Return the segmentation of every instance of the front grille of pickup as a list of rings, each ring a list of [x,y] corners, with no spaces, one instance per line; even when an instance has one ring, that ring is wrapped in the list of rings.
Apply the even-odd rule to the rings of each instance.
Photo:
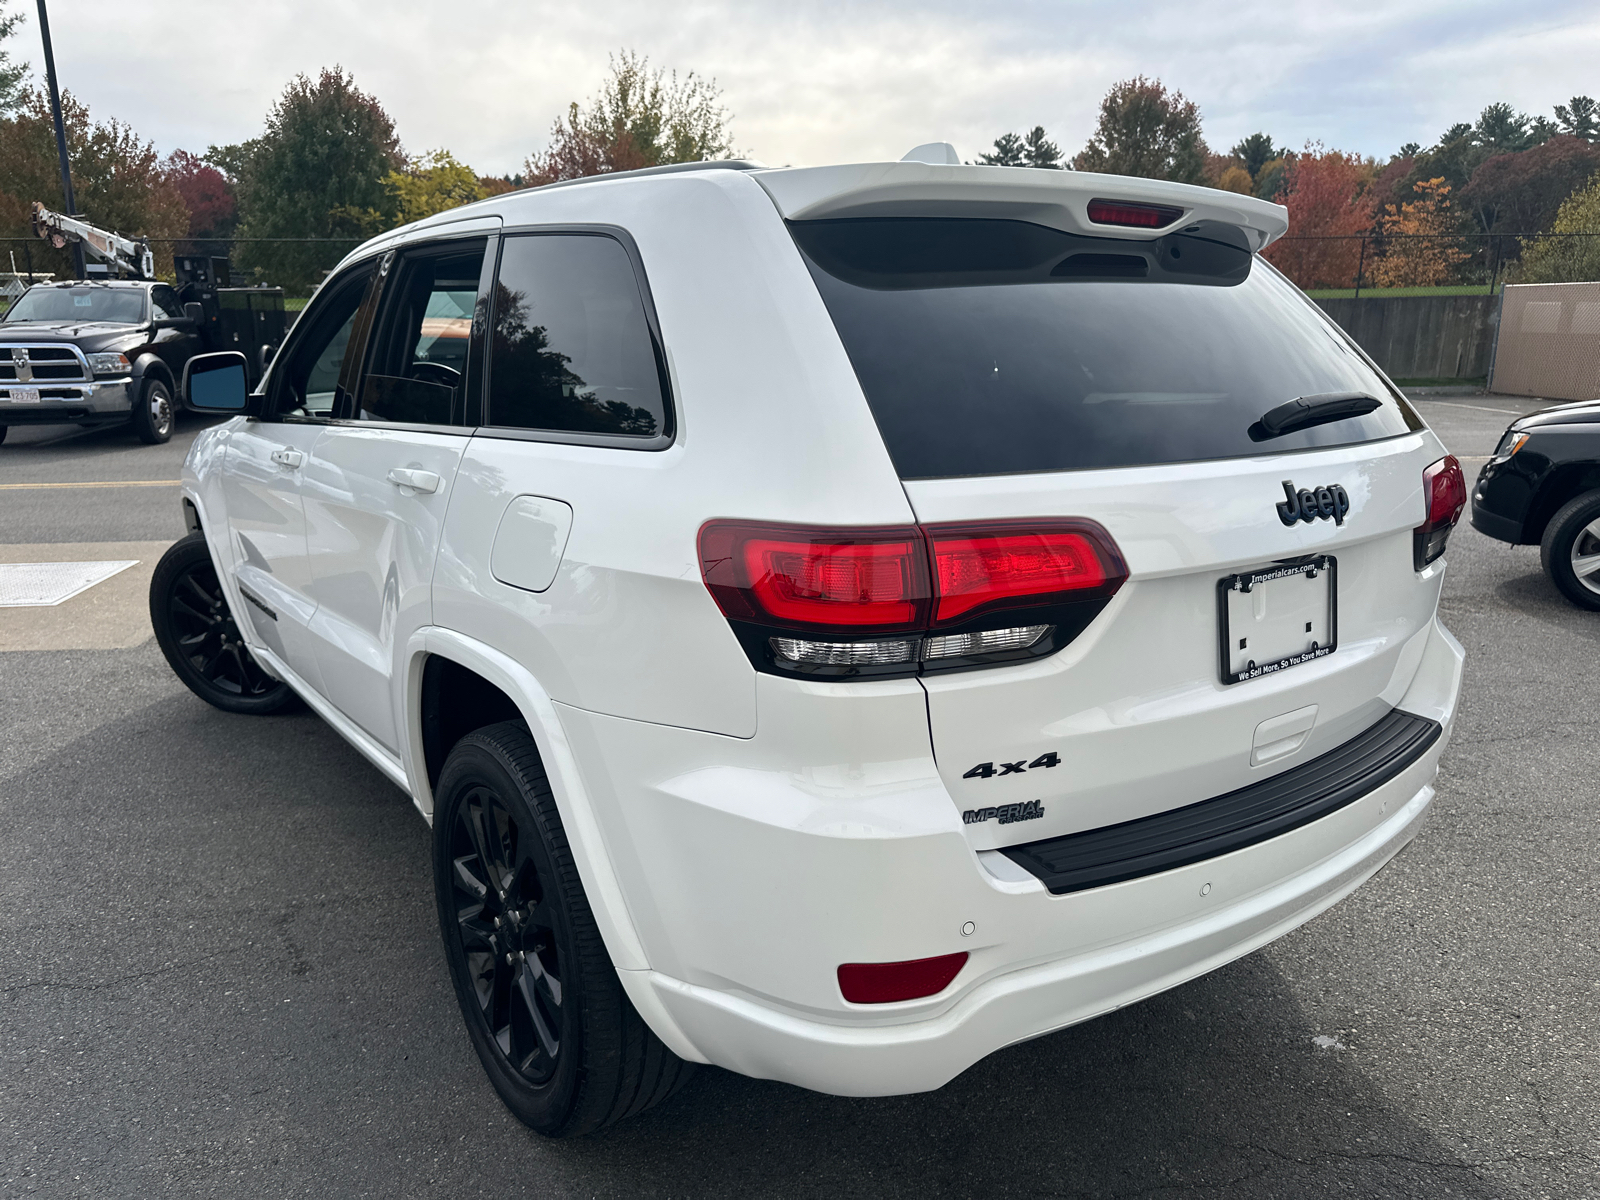
[[[1368,730],[1329,752],[1289,770],[1236,791],[1180,808],[1115,825],[1002,849],[1007,856],[1041,880],[1052,894],[1065,894],[1166,871],[1238,850],[1290,831],[1338,810],[1392,779],[1421,758],[1442,734],[1442,726],[1432,720],[1394,709]]]
[[[18,374],[16,367],[19,352],[25,354],[30,368],[33,382],[86,381],[89,377],[72,347],[59,345],[42,345],[12,346],[0,345],[0,382],[17,382]]]

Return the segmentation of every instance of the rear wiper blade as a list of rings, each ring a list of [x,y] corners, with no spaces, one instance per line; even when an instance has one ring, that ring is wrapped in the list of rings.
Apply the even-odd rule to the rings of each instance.
[[[1248,430],[1251,440],[1260,442],[1319,425],[1371,413],[1381,406],[1381,400],[1363,393],[1331,393],[1300,397],[1266,411]]]

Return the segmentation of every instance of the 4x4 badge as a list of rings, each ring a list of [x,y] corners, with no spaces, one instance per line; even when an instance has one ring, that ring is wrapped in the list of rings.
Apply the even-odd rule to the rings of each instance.
[[[1339,484],[1320,486],[1314,489],[1296,489],[1289,479],[1281,483],[1286,493],[1286,501],[1277,503],[1276,508],[1279,518],[1285,526],[1291,526],[1300,520],[1308,524],[1317,519],[1332,519],[1340,526],[1351,506],[1346,490]]]

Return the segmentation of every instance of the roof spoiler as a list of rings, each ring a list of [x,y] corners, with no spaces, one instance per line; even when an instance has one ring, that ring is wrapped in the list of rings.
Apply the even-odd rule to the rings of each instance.
[[[976,217],[1025,221],[1081,235],[1151,240],[1200,221],[1216,221],[1241,229],[1256,252],[1287,232],[1289,215],[1283,206],[1255,198],[1198,186],[1098,173],[901,161],[752,172],[786,219],[795,221],[877,217]],[[1108,214],[1131,208],[1162,212],[1160,225],[1105,219]]]

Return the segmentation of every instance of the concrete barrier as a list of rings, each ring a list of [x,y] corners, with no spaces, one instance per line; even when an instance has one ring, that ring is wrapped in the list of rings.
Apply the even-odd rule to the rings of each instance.
[[[1518,285],[1507,286],[1491,385],[1496,392],[1561,400],[1586,400],[1600,398],[1600,282]]]
[[[1322,299],[1314,301],[1366,351],[1389,376],[1401,379],[1483,379],[1489,372],[1500,300],[1495,294],[1460,296],[1377,297]]]

